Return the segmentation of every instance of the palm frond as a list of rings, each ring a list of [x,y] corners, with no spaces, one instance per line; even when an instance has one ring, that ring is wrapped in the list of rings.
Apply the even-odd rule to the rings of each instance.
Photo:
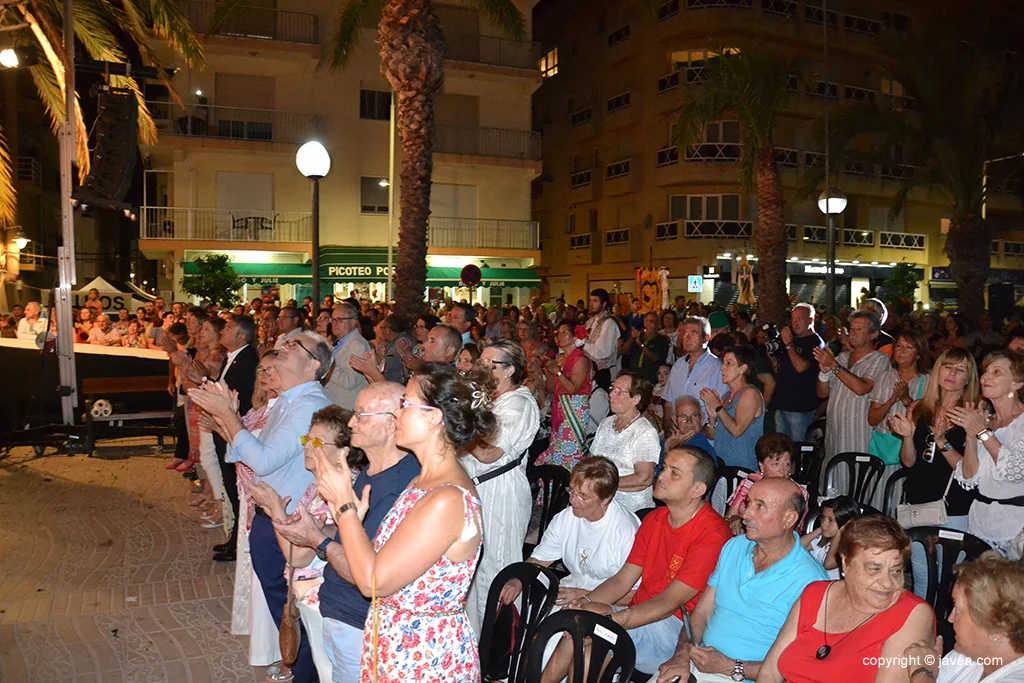
[[[11,225],[16,221],[16,208],[17,194],[13,182],[12,163],[3,130],[2,124],[0,124],[0,226]]]
[[[369,17],[379,18],[380,12],[384,4],[384,0],[345,0],[340,7],[336,16],[328,47],[326,62],[333,69],[341,69],[345,67],[356,52],[366,22]]]
[[[61,125],[65,118],[65,104],[62,77],[58,77],[48,63],[43,62],[28,68],[41,100],[51,120],[51,129],[55,136],[59,134]],[[76,150],[76,163],[78,167],[79,183],[84,182],[90,170],[90,160],[88,146],[88,135],[82,115],[81,108],[76,98],[75,106]]]
[[[519,10],[511,0],[466,0],[466,4],[471,8],[476,9],[480,15],[492,21],[505,34],[516,41],[524,41],[528,38],[525,19]]]
[[[141,7],[143,15],[149,18],[151,27],[156,35],[168,41],[189,68],[195,70],[201,70],[205,65],[205,57],[202,45],[193,28],[175,0],[142,0]],[[136,39],[136,45],[148,45],[148,40],[144,43]],[[128,0],[123,0],[122,4],[128,6]],[[224,5],[219,3],[218,10]],[[149,63],[158,63],[152,59]]]
[[[206,37],[210,37],[216,34],[226,21],[235,13],[238,8],[242,6],[245,0],[223,0],[217,3],[217,7],[211,20],[210,24],[205,30]]]

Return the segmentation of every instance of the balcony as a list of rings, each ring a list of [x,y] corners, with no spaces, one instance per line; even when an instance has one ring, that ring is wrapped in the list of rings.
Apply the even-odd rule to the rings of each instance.
[[[906,250],[925,251],[927,247],[926,235],[920,234],[897,232],[879,231],[879,247]]]
[[[42,173],[41,166],[35,158],[23,156],[17,158],[17,165],[16,174],[17,180],[30,184],[41,189],[42,185]]]
[[[688,161],[721,161],[732,162],[737,161],[740,157],[740,145],[737,143],[706,142],[695,145],[685,151],[685,159]]]
[[[312,238],[311,214],[307,212],[266,211],[238,209],[233,210],[161,207],[143,207],[140,229],[140,239],[272,243],[310,243]]]
[[[229,19],[224,22],[215,34],[220,37],[275,41],[311,45],[319,45],[319,17],[315,14],[241,5],[237,8]],[[216,3],[193,0],[178,0],[179,7],[197,33],[203,34],[212,22],[216,8]]]
[[[752,237],[752,221],[724,220],[704,220],[700,221],[688,220],[685,223],[685,237],[689,239],[748,239]]]
[[[523,69],[539,72],[540,46],[538,42],[523,42],[498,37],[468,34],[445,33],[445,42],[446,58],[449,60]]]
[[[435,129],[434,144],[434,153],[465,155],[536,161],[541,160],[541,134],[536,132],[467,126],[436,125]]]
[[[147,105],[155,121],[159,135],[180,137],[294,144],[301,144],[317,136],[321,127],[319,119],[315,115],[272,110],[206,105],[193,105],[183,108],[174,103],[166,101],[149,101]]]
[[[428,244],[430,248],[501,249],[539,250],[539,225],[538,221],[470,218],[436,217],[429,218],[428,231]]]

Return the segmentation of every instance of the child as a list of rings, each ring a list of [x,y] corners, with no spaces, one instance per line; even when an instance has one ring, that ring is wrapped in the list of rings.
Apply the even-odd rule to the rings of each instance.
[[[664,364],[659,366],[657,374],[657,383],[653,390],[653,398],[649,406],[648,410],[657,420],[656,426],[663,425],[665,407],[666,403],[662,397],[672,367]]]
[[[830,579],[837,581],[840,577],[838,559],[836,555],[842,528],[846,523],[859,516],[859,509],[856,502],[849,496],[841,495],[823,502],[821,507],[818,528],[802,536],[801,542],[814,558],[820,562],[828,572]]]

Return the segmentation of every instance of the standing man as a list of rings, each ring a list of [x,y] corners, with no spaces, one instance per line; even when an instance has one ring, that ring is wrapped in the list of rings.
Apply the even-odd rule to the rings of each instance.
[[[472,343],[470,329],[476,321],[476,312],[469,304],[460,302],[451,307],[447,316],[447,322],[461,334],[464,345]]]
[[[707,350],[710,334],[710,322],[705,318],[694,315],[683,320],[680,326],[680,344],[683,354],[673,365],[662,397],[668,405],[674,405],[676,400],[686,394],[698,398],[702,388],[709,388],[715,391],[721,396],[728,392],[728,387],[722,382],[721,361]],[[673,411],[665,411],[664,430],[666,435],[670,435],[674,428],[674,418]],[[707,420],[708,416],[703,405],[701,409],[703,420]]]
[[[808,303],[799,303],[792,309],[790,325],[783,327],[780,333],[781,340],[785,346],[785,351],[779,358],[778,367],[777,388],[771,407],[775,412],[775,424],[778,432],[784,434],[795,442],[804,441],[806,432],[814,418],[820,401],[817,394],[817,362],[814,357],[814,349],[824,349],[824,342],[814,330],[815,310]]]
[[[227,357],[218,379],[226,383],[227,387],[238,394],[238,410],[242,416],[252,408],[252,397],[255,386],[256,370],[259,360],[254,344],[256,329],[252,318],[233,315],[227,322],[219,337],[220,342],[227,352]],[[224,486],[236,520],[238,519],[239,503],[237,484],[237,471],[233,461],[228,462],[225,457],[227,445],[220,433],[214,433],[214,444],[223,477]],[[218,561],[235,561],[238,531],[236,523],[226,543],[215,546],[213,560]],[[189,319],[194,317],[190,312]]]
[[[587,338],[577,343],[594,363],[596,367],[594,379],[596,385],[609,392],[612,382],[611,369],[617,361],[620,332],[618,325],[610,315],[610,302],[608,293],[605,289],[599,288],[592,291],[589,298],[589,309],[592,316],[586,321]]]
[[[278,333],[277,342],[280,343],[299,335],[303,331],[304,309],[297,308],[294,306],[288,306],[280,310],[278,317]]]
[[[497,306],[493,306],[487,311],[486,318],[486,325],[484,337],[488,341],[497,341],[501,339],[500,325],[503,315],[501,308]]]
[[[27,304],[24,309],[24,315],[18,323],[17,332],[17,338],[27,340],[35,341],[40,333],[46,331],[47,327],[47,323],[46,319],[41,318],[41,306],[39,302],[32,301]]]
[[[279,317],[280,309],[276,306],[270,305],[263,308],[263,315],[259,325],[263,340],[259,345],[257,350],[260,358],[268,351],[274,349],[279,333]]]
[[[333,351],[333,365],[325,391],[331,402],[349,410],[354,408],[357,394],[369,384],[365,377],[351,367],[351,358],[372,352],[369,343],[359,334],[358,311],[348,303],[340,303],[333,307],[331,315],[332,330],[336,340]]]

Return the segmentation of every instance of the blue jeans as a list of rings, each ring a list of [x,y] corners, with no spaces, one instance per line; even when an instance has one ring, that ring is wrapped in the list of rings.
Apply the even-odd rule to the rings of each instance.
[[[777,432],[787,436],[795,442],[801,442],[805,440],[807,430],[813,421],[817,411],[802,412],[784,411],[779,410],[775,414],[775,427]]]
[[[339,620],[323,617],[323,637],[325,649],[333,667],[332,683],[358,683],[360,671],[360,661],[362,652],[364,633],[363,629],[357,629]]]
[[[911,543],[911,565],[913,580],[913,593],[925,600],[928,583],[928,573],[926,552],[920,543]],[[947,524],[943,527],[964,532],[968,532],[968,516],[949,516]],[[943,548],[941,546],[936,548],[936,560],[941,563]],[[953,565],[964,560],[965,553],[961,552]],[[941,564],[940,564],[938,580],[941,581]]]

